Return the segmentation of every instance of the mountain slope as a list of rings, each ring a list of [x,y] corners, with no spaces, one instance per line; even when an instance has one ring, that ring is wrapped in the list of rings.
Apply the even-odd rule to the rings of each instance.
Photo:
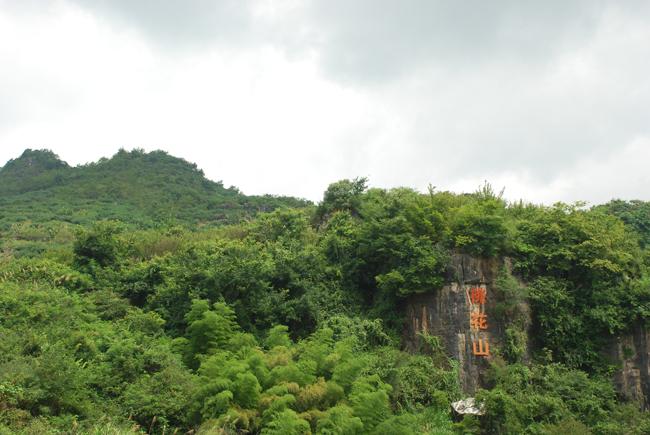
[[[235,188],[225,188],[221,183],[208,180],[195,165],[161,151],[146,153],[140,150],[128,151],[121,150],[112,158],[77,167],[71,167],[48,150],[26,150],[19,158],[9,161],[0,171],[0,228],[7,228],[15,222],[28,221],[40,223],[58,221],[83,224],[100,219],[116,219],[142,227],[156,226],[162,222],[192,225],[213,225],[236,222],[252,216],[261,211],[269,211],[282,206],[305,206],[308,202],[288,197],[260,196],[245,196]]]

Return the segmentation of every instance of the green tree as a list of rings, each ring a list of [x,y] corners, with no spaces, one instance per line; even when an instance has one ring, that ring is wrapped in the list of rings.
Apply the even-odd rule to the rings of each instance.
[[[307,421],[299,417],[297,413],[290,409],[286,409],[279,413],[262,429],[261,434],[264,435],[306,435],[311,433],[310,426]]]
[[[207,309],[208,305],[207,301],[201,300],[195,300],[192,304],[192,308],[186,317],[188,324],[187,335],[188,335],[191,366],[194,368],[198,367],[198,357],[201,355],[207,355],[219,349],[225,348],[231,338],[238,328],[235,318],[235,314],[233,310],[224,303],[220,302],[214,303],[211,310]]]
[[[75,257],[75,263],[78,267],[92,270],[93,265],[97,265],[101,267],[114,266],[117,262],[120,251],[120,247],[119,242],[116,236],[120,231],[119,227],[116,223],[110,222],[98,222],[88,231],[83,231],[79,233],[73,248]]]
[[[361,202],[361,196],[367,187],[368,178],[356,178],[352,180],[346,179],[330,184],[324,194],[323,200],[318,206],[316,213],[316,218],[320,221],[326,220],[328,216],[337,211],[347,211],[354,215],[358,215]]]
[[[342,404],[330,408],[318,422],[317,427],[317,434],[322,435],[354,435],[362,432],[363,428],[363,423],[360,418],[354,416],[352,408],[346,405]]]

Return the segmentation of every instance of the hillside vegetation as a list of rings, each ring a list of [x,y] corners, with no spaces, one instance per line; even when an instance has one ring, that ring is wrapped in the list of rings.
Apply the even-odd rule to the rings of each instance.
[[[650,434],[650,416],[635,403],[626,403],[615,394],[611,362],[600,351],[607,340],[646,323],[650,317],[649,203],[616,201],[592,208],[560,203],[550,207],[506,202],[487,185],[470,194],[368,188],[364,178],[331,183],[317,207],[291,198],[249,197],[205,179],[194,166],[160,152],[147,154],[136,151],[74,169],[47,152],[28,152],[0,170],[2,250],[0,272],[0,433],[83,433],[106,434],[146,433],[257,434]],[[486,388],[476,394],[487,413],[453,422],[449,403],[462,397],[455,362],[446,356],[437,337],[425,336],[420,351],[407,354],[401,346],[405,301],[410,295],[438,291],[444,284],[449,257],[458,251],[481,257],[510,257],[513,276],[503,270],[500,283],[512,303],[503,305],[511,340],[495,354]],[[534,341],[528,343],[515,307],[523,298],[531,303]],[[528,350],[533,361],[523,361]]]
[[[245,196],[234,187],[225,188],[222,183],[208,180],[195,164],[173,157],[162,151],[148,153],[138,150],[129,152],[122,150],[111,158],[78,167],[70,167],[49,150],[26,150],[19,158],[9,161],[0,171],[0,228],[5,229],[18,222],[31,221],[41,223],[57,221],[86,225],[100,219],[115,219],[139,227],[155,227],[172,224],[213,225],[238,222],[259,212],[268,212],[280,206],[302,207],[308,203],[294,198],[266,196]]]

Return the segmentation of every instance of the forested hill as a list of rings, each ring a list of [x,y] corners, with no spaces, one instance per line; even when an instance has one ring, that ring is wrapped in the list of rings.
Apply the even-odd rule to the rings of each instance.
[[[195,165],[161,151],[146,153],[140,150],[128,151],[121,150],[110,159],[104,158],[95,163],[73,167],[62,161],[52,151],[27,149],[20,157],[10,161],[0,169],[0,230],[17,222],[30,221],[40,223],[55,221],[84,224],[101,219],[115,219],[145,228],[165,224],[188,224],[211,225],[237,222],[261,212],[271,211],[281,206],[301,207],[307,205],[306,201],[288,197],[264,196],[246,196],[234,187],[225,188],[222,183],[208,180]]]
[[[250,197],[206,179],[194,165],[161,152],[124,152],[90,165],[72,168],[48,151],[29,151],[0,170],[0,434],[121,434],[388,435],[557,435],[650,434],[650,373],[650,202],[616,200],[590,209],[582,204],[537,205],[504,201],[487,183],[474,193],[368,188],[365,178],[332,182],[316,207],[291,198]],[[488,280],[467,278],[459,258],[491,266]],[[451,404],[471,396],[484,415],[454,415]],[[433,313],[449,313],[446,330],[435,329]],[[466,388],[466,375],[476,376],[475,388]],[[449,335],[465,345],[450,347]]]

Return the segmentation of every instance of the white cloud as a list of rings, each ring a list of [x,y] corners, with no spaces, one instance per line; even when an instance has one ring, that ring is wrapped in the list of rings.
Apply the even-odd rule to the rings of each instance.
[[[650,137],[638,137],[619,149],[603,156],[586,156],[559,174],[548,184],[540,184],[526,171],[509,171],[494,176],[489,181],[497,191],[505,187],[504,197],[511,201],[535,199],[534,202],[550,204],[560,201],[570,203],[587,198],[591,204],[603,203],[615,198],[628,199],[643,198],[648,199],[647,186],[650,186],[650,173],[646,167],[650,157]],[[468,176],[455,181],[451,186],[454,191],[474,191],[486,180],[477,176]]]
[[[13,63],[16,83],[11,93],[21,93],[20,103],[26,106],[21,121],[0,130],[3,160],[16,156],[25,147],[50,147],[74,165],[112,154],[119,147],[160,148],[198,163],[210,177],[235,185],[250,193],[287,193],[317,199],[326,184],[342,176],[354,176],[354,168],[342,173],[338,168],[346,162],[347,148],[338,146],[373,111],[367,99],[354,90],[323,79],[310,57],[291,61],[273,47],[263,46],[241,52],[214,50],[183,56],[165,57],[127,33],[116,33],[84,11],[69,7],[60,9],[55,17],[3,27],[3,40],[22,40],[20,51],[4,44],[1,49],[8,65]],[[38,35],[29,35],[34,25],[42,29]],[[70,101],[61,104],[66,91]]]
[[[73,165],[112,155],[120,147],[159,148],[199,164],[210,178],[240,187],[246,193],[290,194],[318,200],[328,183],[344,177],[369,176],[372,184],[386,187],[404,185],[425,189],[430,182],[440,189],[473,190],[486,179],[498,187],[505,184],[507,197],[541,202],[584,200],[599,202],[614,197],[650,199],[641,175],[621,177],[626,165],[640,172],[638,156],[648,158],[650,83],[650,16],[643,4],[574,1],[556,10],[507,2],[471,12],[447,2],[410,2],[405,6],[359,2],[351,10],[338,2],[256,0],[237,8],[233,2],[192,1],[189,8],[167,0],[156,14],[147,14],[147,3],[53,0],[42,6],[0,0],[0,165],[26,148],[50,148]],[[599,183],[589,182],[598,167]],[[439,26],[431,26],[428,17],[435,16]]]

